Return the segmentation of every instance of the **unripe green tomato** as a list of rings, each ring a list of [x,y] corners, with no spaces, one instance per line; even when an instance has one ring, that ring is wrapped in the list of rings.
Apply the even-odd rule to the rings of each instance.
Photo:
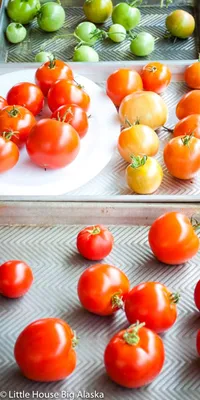
[[[114,42],[118,43],[123,42],[126,38],[126,30],[122,25],[118,24],[113,24],[109,29],[108,34],[109,38]]]
[[[92,22],[95,23],[103,23],[111,16],[113,9],[113,4],[111,0],[85,0],[83,7],[84,12],[87,19]]]
[[[97,62],[99,61],[99,57],[97,52],[91,47],[84,45],[83,45],[76,49],[75,49],[73,57],[73,61],[80,62]]]
[[[133,7],[126,3],[119,3],[114,7],[112,15],[112,20],[114,24],[119,24],[123,26],[127,31],[132,29],[136,27],[139,23],[141,18],[141,15],[139,9],[135,7]]]
[[[136,37],[136,38],[131,41],[130,49],[133,54],[140,57],[148,56],[150,54],[154,51],[154,48],[155,40],[153,36],[147,32],[140,32]]]
[[[9,24],[6,29],[6,36],[9,42],[16,44],[22,42],[26,37],[27,33],[26,29],[22,24],[13,22]]]

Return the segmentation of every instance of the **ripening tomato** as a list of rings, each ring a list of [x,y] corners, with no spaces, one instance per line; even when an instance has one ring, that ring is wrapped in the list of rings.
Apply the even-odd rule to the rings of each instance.
[[[56,111],[60,106],[68,104],[78,105],[80,107],[85,111],[88,111],[90,103],[90,99],[89,95],[85,92],[81,85],[78,84],[74,82],[65,80],[65,78],[54,83],[51,87],[48,92],[48,103],[49,107],[52,112]]]
[[[172,75],[170,69],[165,65],[159,62],[151,62],[146,65],[143,68],[141,72],[141,77],[143,82],[143,86],[146,91],[150,91],[155,92],[159,94],[165,91],[166,87],[167,88],[171,81],[171,77]]]
[[[182,136],[176,137],[170,140],[166,145],[164,149],[164,153],[163,154],[165,163],[168,170],[171,175],[177,178],[186,180],[194,177],[200,170],[200,140],[190,135],[186,136]]]
[[[200,90],[193,90],[183,96],[178,103],[176,108],[176,112],[177,118],[181,120],[182,119],[190,115],[195,114],[200,114]]]
[[[27,109],[21,106],[6,106],[0,113],[0,134],[6,133],[10,135],[10,139],[16,144],[20,147],[24,145],[33,126],[36,124],[36,120],[32,113]]]
[[[152,382],[160,373],[164,364],[165,356],[165,351],[162,339],[154,332],[144,326],[145,324],[139,322],[126,330],[123,330],[116,334],[110,341],[105,349],[104,358],[105,367],[108,375],[113,381],[122,386],[128,388],[138,388],[146,385]]]
[[[141,91],[143,89],[143,85],[142,80],[139,74],[135,71],[131,69],[119,69],[111,74],[108,78],[107,81],[107,85],[106,90],[107,94],[111,99],[116,106],[119,106],[124,98],[128,95],[132,93],[137,91]]]
[[[188,86],[193,89],[200,89],[200,57],[199,60],[186,68],[185,73],[185,80]]]
[[[195,304],[198,310],[200,311],[200,280],[199,280],[196,285],[195,288],[194,294],[194,298]]]
[[[26,145],[27,151],[32,161],[37,165],[45,169],[53,169],[62,168],[66,166],[74,160],[78,154],[80,147],[80,140],[78,134],[73,127],[68,124],[51,119],[42,119],[34,126],[27,140]]]
[[[19,150],[15,143],[13,143],[10,139],[10,137],[7,138],[7,134],[4,134],[4,136],[0,136],[0,173],[5,172],[13,168],[17,163],[19,159]]]
[[[145,323],[146,327],[158,333],[163,332],[167,330],[173,326],[177,318],[177,308],[176,304],[178,303],[180,297],[178,293],[171,293],[167,287],[158,282],[146,282],[138,285],[133,288],[129,293],[126,298],[125,303],[125,312],[128,320],[131,325],[135,323],[142,318]]]
[[[193,16],[189,13],[183,10],[178,9],[173,11],[167,16],[166,21],[166,26],[167,30],[171,33],[172,36],[177,37],[181,39],[186,39],[193,34],[195,27],[195,20]]]
[[[7,99],[4,99],[1,95],[0,98],[0,111],[9,104],[7,102],[6,100]]]
[[[80,138],[83,138],[86,134],[88,130],[89,126],[87,114],[86,113],[83,109],[76,105],[64,105],[60,107],[52,114],[51,118],[70,124],[77,132],[78,133]]]
[[[73,73],[70,67],[64,62],[60,60],[56,60],[55,59],[48,61],[41,65],[36,71],[35,77],[36,83],[41,89],[44,95],[46,96],[48,92],[48,91],[52,85],[54,83],[58,80],[62,79],[73,80],[74,78]]]
[[[200,330],[198,330],[196,340],[196,346],[199,357],[200,355]]]
[[[0,266],[0,294],[7,297],[12,298],[18,298],[26,294],[30,288],[33,282],[33,274],[31,269],[25,262],[17,260],[12,260],[6,262]]]
[[[151,157],[143,156],[144,157],[138,156],[134,156],[136,157],[132,157],[132,163],[127,167],[126,172],[126,180],[129,187],[136,193],[141,195],[154,193],[158,189],[162,182],[163,177],[163,173],[161,165],[159,164],[157,160]]]
[[[199,139],[200,139],[200,115],[198,114],[193,114],[184,118],[177,123],[174,129],[173,134],[174,137],[180,136],[184,135],[184,136],[193,134],[193,136]]]
[[[157,259],[162,262],[166,264],[175,265],[181,264],[186,262],[196,255],[198,251],[200,246],[200,242],[198,237],[188,217],[183,214],[176,212],[170,212],[161,216],[155,220],[150,229],[149,234],[149,243],[152,251]]]
[[[114,240],[112,233],[108,229],[102,225],[95,225],[93,226],[89,226],[80,231],[77,237],[77,248],[80,254],[87,259],[95,261],[103,260],[102,259],[109,255],[113,248]]]
[[[72,373],[76,366],[76,354],[73,348],[76,343],[76,339],[72,330],[68,324],[62,320],[57,318],[44,318],[36,321],[27,326],[20,334],[15,344],[14,353],[16,361],[23,375],[30,380],[44,382],[56,381],[64,379]]]
[[[117,267],[105,264],[97,264],[91,266],[84,271],[81,276],[78,283],[78,296],[81,303],[84,308],[90,312],[102,316],[106,316],[110,315],[114,313],[119,309],[123,307],[123,302],[130,288],[130,284],[128,279],[124,272]]]
[[[27,82],[23,82],[17,84],[10,89],[7,95],[7,101],[9,105],[20,105],[28,109],[34,116],[40,113],[43,107],[44,103],[44,97],[42,92],[40,88],[34,84]]]
[[[118,150],[121,155],[127,162],[131,163],[132,161],[131,156],[136,155],[140,155],[155,156],[159,149],[159,140],[157,135],[155,131],[149,127],[144,125],[138,124],[133,125],[121,131],[121,133],[118,139]]]
[[[140,124],[146,125],[150,127],[155,130],[162,126],[166,123],[168,115],[168,110],[166,105],[163,99],[157,94],[153,92],[138,91],[127,96],[123,99],[119,109],[119,114],[121,122],[124,127],[128,127],[130,124],[134,125],[138,120]]]

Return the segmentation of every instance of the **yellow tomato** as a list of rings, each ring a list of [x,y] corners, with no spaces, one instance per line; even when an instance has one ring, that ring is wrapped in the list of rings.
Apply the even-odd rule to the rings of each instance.
[[[128,186],[137,194],[150,194],[156,191],[161,184],[163,177],[163,172],[162,168],[156,159],[150,157],[144,156],[142,157],[138,156],[132,158],[132,164],[129,165],[126,170],[126,178]]]
[[[136,155],[143,155],[152,156],[156,155],[159,149],[159,140],[157,135],[155,131],[149,127],[141,124],[137,124],[127,128],[122,131],[118,139],[118,150],[121,155],[127,162],[131,163],[132,161],[131,156]]]
[[[139,91],[126,96],[123,100],[120,106],[119,110],[119,114],[121,122],[124,127],[127,127],[129,123],[133,125],[138,121],[142,124],[150,127],[155,130],[162,126],[166,123],[168,115],[168,111],[167,106],[161,96],[153,92],[147,91]]]

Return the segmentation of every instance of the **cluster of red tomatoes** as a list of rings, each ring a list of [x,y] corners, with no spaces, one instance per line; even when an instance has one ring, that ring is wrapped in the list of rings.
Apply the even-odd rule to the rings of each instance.
[[[111,74],[107,80],[107,93],[117,107],[119,107],[119,115],[122,125],[125,129],[122,130],[118,140],[118,150],[123,159],[130,164],[126,170],[126,179],[129,186],[133,191],[139,194],[149,194],[155,192],[161,184],[163,177],[162,167],[153,156],[157,155],[159,148],[159,137],[155,132],[158,128],[165,127],[168,115],[167,107],[160,94],[163,93],[170,83],[171,79],[171,71],[167,66],[157,62],[153,62],[144,66],[140,74],[132,69],[120,69]],[[193,178],[200,171],[200,75],[200,63],[199,61],[186,68],[185,74],[185,81],[189,87],[195,89],[184,95],[177,105],[176,112],[179,121],[173,130],[168,130],[173,133],[173,137],[166,145],[163,153],[164,161],[168,171],[173,177],[185,180]]]
[[[73,161],[78,154],[80,147],[80,138],[84,137],[88,130],[88,118],[87,113],[90,103],[90,97],[79,84],[75,82],[72,70],[67,64],[59,60],[52,60],[42,65],[37,70],[35,76],[36,84],[26,82],[18,83],[10,89],[7,95],[7,100],[0,96],[0,172],[6,171],[12,168],[17,164],[19,157],[19,150],[24,144],[33,163],[45,169],[49,168],[54,169],[64,167]],[[51,118],[43,118],[37,121],[35,117],[40,114],[44,106],[45,95],[47,99],[48,106],[52,113]]]
[[[137,388],[152,382],[160,372],[163,366],[165,358],[165,350],[163,341],[158,334],[171,328],[177,319],[177,303],[180,297],[178,293],[173,293],[165,286],[158,282],[147,281],[131,288],[129,280],[125,273],[116,266],[98,263],[88,267],[80,276],[77,287],[77,292],[81,305],[91,313],[101,316],[109,316],[115,314],[119,310],[123,310],[131,326],[117,333],[109,342],[104,353],[104,362],[107,373],[113,381],[125,387],[132,388]],[[19,336],[15,344],[14,352],[16,361],[25,377],[38,381],[57,381],[65,378],[73,372],[76,366],[76,354],[74,348],[77,343],[76,335],[68,324],[62,320],[55,318],[49,318],[36,321],[26,327]],[[159,217],[150,227],[148,239],[152,252],[158,260],[166,264],[175,265],[185,263],[198,253],[200,242],[195,230],[197,224],[193,226],[188,217],[180,213],[170,212]],[[85,259],[99,261],[106,257],[112,250],[114,243],[114,238],[111,232],[105,227],[101,225],[87,227],[78,233],[77,240],[77,248],[79,252]],[[33,281],[33,275],[30,268],[24,263],[20,261],[10,261],[0,266],[0,294],[12,298],[23,296],[28,291]],[[195,302],[200,311],[200,280],[195,288]],[[200,330],[197,336],[197,349],[200,356]]]

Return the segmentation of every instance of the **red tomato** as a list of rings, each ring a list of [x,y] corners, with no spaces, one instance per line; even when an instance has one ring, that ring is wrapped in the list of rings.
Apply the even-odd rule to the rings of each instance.
[[[165,357],[165,353],[163,341],[157,334],[143,326],[144,324],[139,324],[139,323],[132,326],[127,330],[123,330],[118,333],[111,339],[106,348],[104,355],[104,361],[107,373],[112,380],[123,387],[132,388],[139,388],[152,382],[158,375],[161,371],[164,364]]]
[[[33,276],[31,268],[27,264],[22,261],[16,260],[12,260],[6,262],[0,266],[0,294],[7,297],[12,298],[18,298],[26,294],[30,288],[33,282]]]
[[[188,86],[193,89],[200,89],[200,58],[199,60],[186,68],[185,73],[185,80]]]
[[[200,355],[200,330],[198,330],[196,340],[196,346],[199,357]]]
[[[44,97],[42,92],[40,88],[37,86],[31,83],[26,82],[22,82],[17,84],[10,89],[7,95],[7,101],[9,105],[19,105],[23,106],[33,113],[33,115],[36,115],[40,113],[43,107],[44,103]]]
[[[6,137],[1,137],[0,135],[0,173],[7,171],[11,169],[17,164],[19,157],[19,150],[17,146],[9,139],[4,135]]]
[[[195,304],[198,310],[200,311],[200,280],[199,280],[196,285],[194,293],[194,298]]]
[[[0,111],[9,104],[7,102],[6,100],[7,99],[4,99],[1,95],[0,98]]]
[[[189,135],[193,134],[196,138],[200,139],[200,115],[198,114],[193,114],[184,118],[177,123],[174,129],[173,134],[174,137],[185,135]]]
[[[168,86],[170,84],[171,78],[172,75],[170,70],[166,65],[162,64],[159,62],[151,62],[144,66],[141,73],[141,77],[143,82],[143,86],[145,90],[155,92],[159,94],[165,91],[165,90]]]
[[[196,255],[199,249],[199,239],[188,217],[180,213],[176,212],[170,212],[161,216],[155,220],[150,229],[149,234],[149,243],[152,250],[157,259],[162,262],[168,264],[172,265],[181,264],[186,262]]]
[[[51,169],[62,168],[66,166],[74,160],[78,154],[80,147],[80,140],[78,135],[74,128],[67,124],[51,119],[42,119],[34,126],[27,140],[26,146],[28,154],[33,162],[34,163],[39,166],[46,169]]]
[[[6,106],[0,113],[0,134],[7,133],[7,137],[10,133],[10,139],[20,147],[25,143],[30,132],[32,128],[36,123],[36,120],[32,113],[27,109],[21,106]]]
[[[140,76],[136,71],[129,69],[125,68],[127,69],[120,69],[114,72],[108,77],[107,82],[107,89],[106,87],[107,94],[111,99],[116,106],[119,106],[124,98],[128,95],[136,91],[140,91],[143,89],[143,85],[142,80]]]
[[[118,309],[123,307],[123,301],[128,293],[130,288],[130,284],[128,278],[121,270],[116,267],[110,265],[104,264],[96,264],[86,269],[81,276],[78,283],[78,293],[79,299],[83,307],[92,313],[103,316],[107,316],[115,313]]]
[[[62,106],[61,106],[53,113],[51,118],[53,118],[63,122],[68,123],[76,130],[79,135],[80,138],[83,138],[86,134],[88,130],[89,125],[88,122],[88,118],[86,112],[81,108],[75,105],[64,105]]]
[[[80,107],[86,112],[89,108],[90,103],[90,99],[89,95],[85,92],[81,85],[78,84],[74,82],[67,80],[63,79],[54,83],[51,87],[48,93],[48,103],[49,107],[52,112],[56,111],[60,106],[68,104],[78,105]]]
[[[113,236],[107,228],[102,225],[97,225],[95,226],[91,226],[87,227],[80,231],[77,237],[77,246],[78,250],[82,256],[89,260],[98,261],[104,258],[109,255],[112,250],[114,242]]]
[[[157,282],[146,282],[138,285],[131,290],[126,298],[125,303],[125,312],[128,320],[130,324],[135,323],[142,318],[145,323],[146,327],[158,333],[163,332],[167,330],[172,327],[175,322],[177,318],[177,309],[176,305],[179,300],[179,295],[176,293],[174,294],[169,291],[167,287]]]
[[[36,80],[36,84],[40,87],[42,91],[45,96],[47,95],[48,91],[52,85],[54,83],[58,80],[65,79],[69,80],[73,80],[74,78],[73,73],[70,67],[64,62],[60,60],[54,60],[48,61],[41,65],[36,71],[35,78]]]
[[[187,93],[182,97],[178,103],[176,108],[176,112],[177,118],[181,120],[189,115],[196,114],[200,114],[200,90],[193,90],[188,93]]]
[[[47,318],[45,319],[41,319],[30,324],[20,334],[15,344],[14,353],[16,361],[23,375],[30,380],[47,382],[60,380],[64,379],[72,373],[76,366],[76,354],[73,348],[75,344],[74,334],[69,325],[60,319],[54,318]]]

